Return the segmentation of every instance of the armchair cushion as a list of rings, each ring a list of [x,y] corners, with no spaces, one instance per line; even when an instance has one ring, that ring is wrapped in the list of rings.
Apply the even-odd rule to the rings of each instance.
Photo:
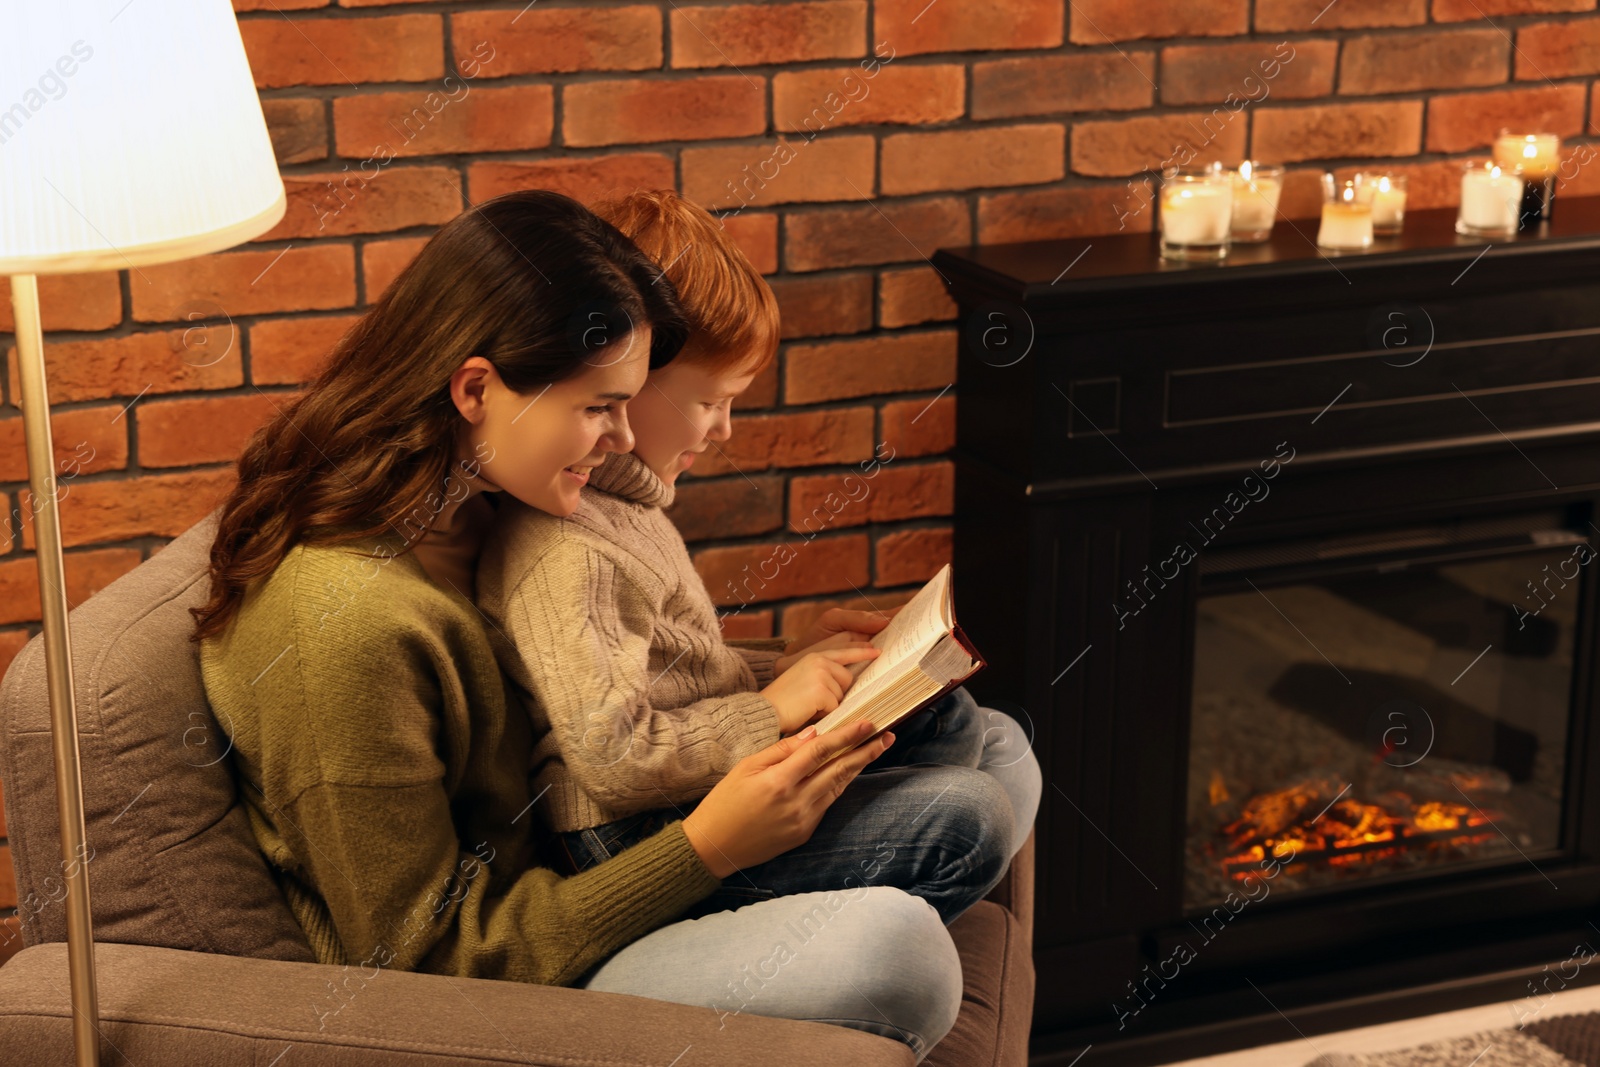
[[[81,759],[91,903],[96,940],[306,962],[314,958],[252,836],[237,790],[227,736],[220,731],[205,698],[189,607],[201,605],[209,592],[208,561],[216,524],[216,511],[68,614]],[[25,945],[66,941],[64,883],[42,633],[27,644],[0,681],[0,770]]]

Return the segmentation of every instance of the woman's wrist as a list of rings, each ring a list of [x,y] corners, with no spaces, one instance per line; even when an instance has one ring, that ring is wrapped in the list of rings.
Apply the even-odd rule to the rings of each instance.
[[[693,823],[694,812],[682,818],[682,830],[691,847],[709,872],[719,880],[729,877],[735,871],[731,863],[700,831],[699,826]]]

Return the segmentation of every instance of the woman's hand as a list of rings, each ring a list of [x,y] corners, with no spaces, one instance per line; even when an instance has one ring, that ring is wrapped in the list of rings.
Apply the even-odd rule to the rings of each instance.
[[[799,651],[779,658],[775,664],[775,672],[780,674],[789,669],[806,654],[865,642],[888,625],[889,620],[905,605],[900,605],[885,613],[836,608],[830,609],[817,619],[801,642]]]
[[[871,660],[882,653],[869,644],[849,644],[804,655],[760,692],[777,710],[780,734],[790,735],[812,721],[820,713],[826,713],[835,709],[854,680],[854,674],[844,665]]]
[[[824,812],[862,770],[893,743],[893,733],[886,732],[852,750],[873,729],[869,722],[859,722],[816,736],[807,731],[784,739],[739,761],[682,821],[685,836],[712,874],[720,879],[781,854],[809,840]]]

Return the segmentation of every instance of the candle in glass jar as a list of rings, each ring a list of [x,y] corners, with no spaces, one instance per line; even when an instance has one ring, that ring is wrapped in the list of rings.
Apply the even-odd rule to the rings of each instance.
[[[1373,240],[1373,207],[1371,202],[1358,196],[1356,186],[1347,182],[1337,195],[1325,200],[1317,240],[1318,245],[1325,248],[1343,250],[1357,250],[1369,247]]]
[[[1167,189],[1162,200],[1161,234],[1168,243],[1176,245],[1206,245],[1219,243],[1228,238],[1232,206],[1231,189],[1213,184],[1195,183]]]
[[[1282,190],[1282,167],[1262,165],[1246,160],[1233,175],[1233,203],[1231,230],[1234,240],[1250,241],[1265,241],[1270,235],[1275,219]]]
[[[1508,172],[1521,165],[1525,178],[1543,178],[1558,168],[1561,142],[1558,135],[1542,133],[1521,135],[1503,132],[1494,141],[1494,162],[1504,170]]]
[[[1402,229],[1407,197],[1407,192],[1403,179],[1397,180],[1387,174],[1376,178],[1372,206],[1374,231],[1396,233]]]
[[[1457,232],[1470,235],[1511,233],[1517,230],[1523,190],[1523,179],[1517,175],[1506,173],[1498,166],[1491,163],[1469,165],[1463,174]]]

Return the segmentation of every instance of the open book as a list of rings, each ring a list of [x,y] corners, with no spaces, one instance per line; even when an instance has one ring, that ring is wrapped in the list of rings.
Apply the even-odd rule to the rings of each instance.
[[[856,678],[838,707],[815,724],[818,735],[866,718],[876,726],[868,738],[891,728],[964,682],[986,664],[955,621],[951,585],[951,567],[947,564],[891,619],[890,624],[872,638],[872,644],[882,650],[878,658],[850,667]]]

